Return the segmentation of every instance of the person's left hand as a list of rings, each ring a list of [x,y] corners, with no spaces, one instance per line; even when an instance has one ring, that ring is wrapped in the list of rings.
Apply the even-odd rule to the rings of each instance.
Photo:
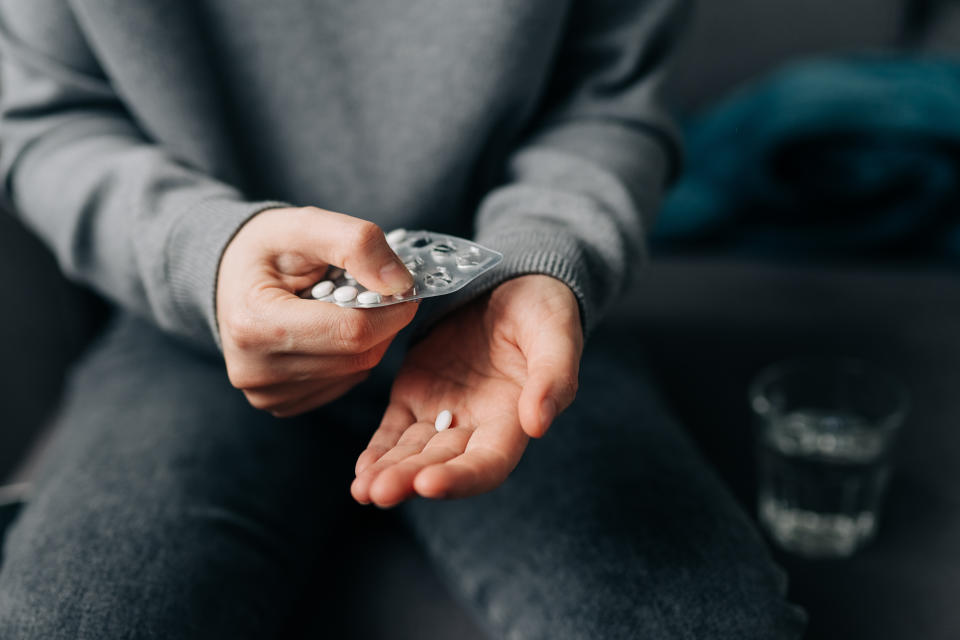
[[[509,279],[487,295],[440,322],[408,355],[393,385],[389,406],[366,450],[359,456],[351,492],[356,501],[388,508],[415,494],[430,498],[460,498],[488,491],[500,485],[517,464],[530,437],[542,437],[556,416],[575,399],[583,340],[578,304],[571,290],[559,280],[540,274]],[[451,428],[438,433],[434,425],[437,415],[446,408],[454,414]]]

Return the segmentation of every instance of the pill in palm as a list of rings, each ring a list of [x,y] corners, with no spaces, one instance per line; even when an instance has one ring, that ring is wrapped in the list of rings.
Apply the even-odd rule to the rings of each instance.
[[[311,295],[315,300],[329,296],[335,290],[335,286],[333,282],[329,280],[318,282],[311,290]]]
[[[442,410],[438,415],[435,421],[435,427],[438,432],[444,431],[451,425],[452,421],[452,415],[451,411],[447,410]]]
[[[349,302],[354,300],[358,294],[357,288],[353,286],[341,286],[334,291],[333,294],[335,301],[340,302]]]
[[[362,305],[371,304],[376,304],[381,302],[381,298],[380,294],[374,291],[368,291],[370,290],[361,292],[357,296],[357,302]]]

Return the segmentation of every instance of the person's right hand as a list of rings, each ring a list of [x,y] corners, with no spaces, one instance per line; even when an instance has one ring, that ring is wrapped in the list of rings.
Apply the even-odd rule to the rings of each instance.
[[[329,264],[347,269],[363,286],[387,296],[408,290],[413,284],[412,277],[388,244],[380,227],[370,222],[313,207],[269,209],[256,215],[241,228],[222,253],[216,295],[217,320],[230,384],[243,391],[251,405],[280,417],[297,415],[334,400],[359,383],[380,360],[395,335],[413,319],[418,305],[412,302],[371,309],[345,309],[334,304],[299,298],[297,294],[322,279]]]

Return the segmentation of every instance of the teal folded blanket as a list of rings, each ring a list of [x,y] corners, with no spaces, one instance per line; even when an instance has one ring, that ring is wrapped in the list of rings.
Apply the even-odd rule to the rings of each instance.
[[[849,59],[812,61],[788,68],[741,91],[690,124],[687,130],[687,166],[669,195],[652,234],[653,247],[662,251],[707,247],[744,253],[780,256],[893,257],[929,260],[960,260],[960,61],[882,56],[863,56]]]

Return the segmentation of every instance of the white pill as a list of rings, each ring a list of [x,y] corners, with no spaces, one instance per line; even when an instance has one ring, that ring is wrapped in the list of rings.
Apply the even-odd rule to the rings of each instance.
[[[335,285],[330,280],[325,280],[316,284],[311,290],[311,295],[315,300],[329,296],[335,289]]]
[[[337,302],[349,302],[355,299],[358,294],[357,288],[352,286],[343,286],[336,289],[333,294],[334,298]]]
[[[357,298],[357,302],[364,305],[369,304],[377,304],[381,302],[381,298],[380,294],[374,291],[365,291],[358,294]]]
[[[451,411],[447,410],[442,410],[438,415],[435,421],[435,427],[438,432],[444,431],[451,425],[452,421],[452,415]]]
[[[386,239],[389,246],[394,247],[404,240],[406,236],[406,230],[402,228],[398,228],[393,230],[386,234]]]
[[[356,279],[353,275],[348,272],[344,272],[343,275],[345,279],[349,282],[354,283],[356,282]]]

